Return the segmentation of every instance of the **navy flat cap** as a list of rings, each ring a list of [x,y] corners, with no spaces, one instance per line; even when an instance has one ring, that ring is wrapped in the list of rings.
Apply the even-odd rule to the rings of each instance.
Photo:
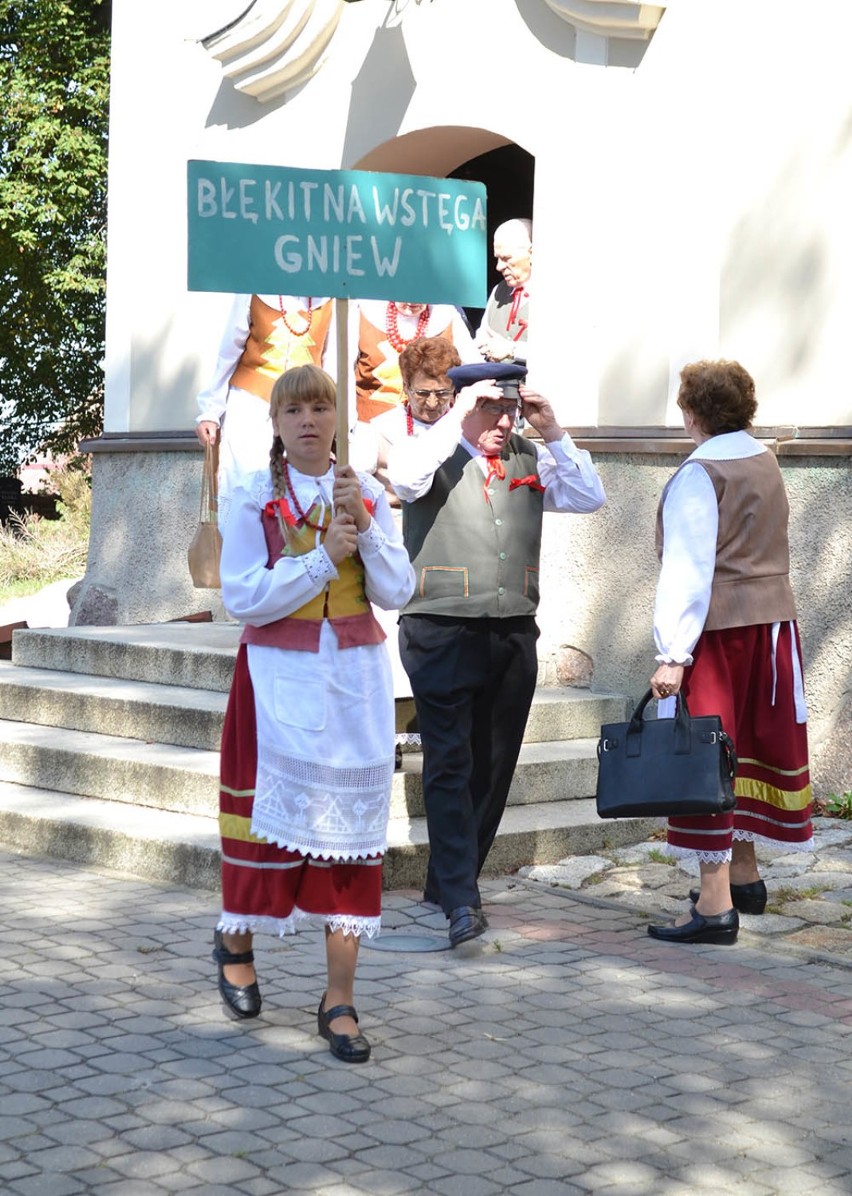
[[[509,398],[519,399],[518,384],[526,378],[527,368],[525,364],[513,363],[481,362],[452,367],[446,372],[457,391],[479,381],[492,381]]]

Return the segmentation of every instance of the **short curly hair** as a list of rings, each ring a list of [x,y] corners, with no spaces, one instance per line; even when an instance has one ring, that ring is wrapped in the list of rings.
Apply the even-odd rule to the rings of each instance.
[[[449,369],[462,364],[460,356],[453,343],[441,336],[414,340],[405,347],[399,357],[399,362],[404,388],[410,387],[416,374],[423,373],[432,378],[439,378],[445,376]]]
[[[711,436],[746,429],[752,425],[757,409],[754,379],[738,362],[726,360],[704,360],[685,365],[680,375],[681,382],[677,402],[681,409],[690,413],[705,434]]]

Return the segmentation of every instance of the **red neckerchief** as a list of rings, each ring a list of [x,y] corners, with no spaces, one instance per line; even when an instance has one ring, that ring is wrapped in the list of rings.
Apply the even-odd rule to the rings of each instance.
[[[513,338],[514,341],[518,341],[524,333],[528,326],[528,321],[519,319],[519,310],[522,300],[529,297],[523,286],[517,286],[512,293],[512,303],[509,316],[507,323],[507,334],[514,323],[518,323],[519,329]]]
[[[277,511],[288,526],[296,527],[301,521],[294,516],[286,499],[283,497],[271,500],[265,505],[263,514],[268,517],[275,518]],[[375,504],[371,499],[364,497],[363,501],[368,514],[373,517]]]
[[[489,501],[489,486],[494,479],[501,480],[505,479],[505,467],[502,458],[498,456],[486,456],[486,462],[488,467],[483,489],[484,493],[485,501]]]

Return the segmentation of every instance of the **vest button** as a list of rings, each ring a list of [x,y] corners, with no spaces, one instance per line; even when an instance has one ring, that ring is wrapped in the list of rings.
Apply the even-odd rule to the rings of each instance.
[[[500,552],[499,555],[499,559],[501,560],[505,560],[507,555],[505,552]]]
[[[497,591],[498,595],[503,595],[505,592],[505,588],[501,586],[502,587],[498,587]]]
[[[499,518],[496,518],[494,522],[496,526],[502,526],[503,521]]]

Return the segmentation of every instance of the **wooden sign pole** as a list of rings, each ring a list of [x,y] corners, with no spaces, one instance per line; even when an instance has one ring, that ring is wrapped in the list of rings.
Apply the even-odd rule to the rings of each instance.
[[[349,463],[349,389],[351,372],[349,359],[348,336],[348,298],[335,298],[337,365],[337,420],[336,443],[336,462],[345,465]]]

